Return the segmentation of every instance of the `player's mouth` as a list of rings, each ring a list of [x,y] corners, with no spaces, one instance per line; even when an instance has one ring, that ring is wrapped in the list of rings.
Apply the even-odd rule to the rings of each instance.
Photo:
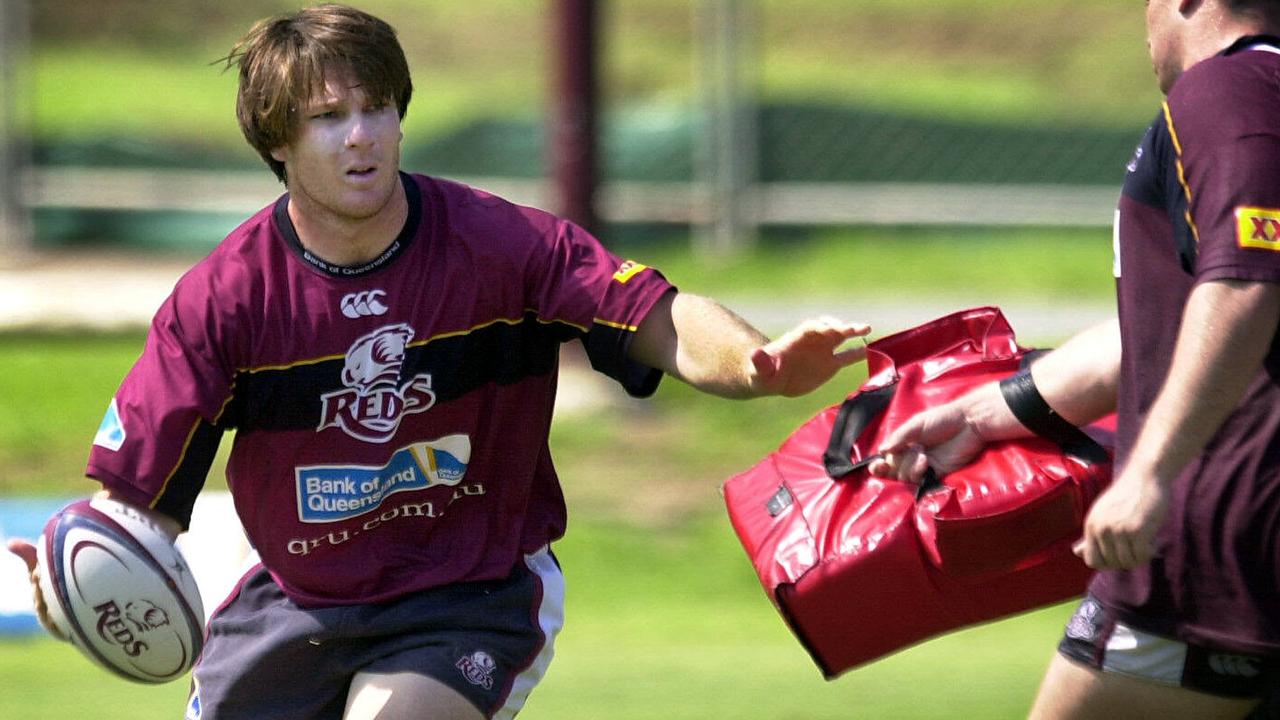
[[[373,177],[377,172],[377,166],[358,166],[348,169],[345,174],[349,178],[359,180],[364,180]]]

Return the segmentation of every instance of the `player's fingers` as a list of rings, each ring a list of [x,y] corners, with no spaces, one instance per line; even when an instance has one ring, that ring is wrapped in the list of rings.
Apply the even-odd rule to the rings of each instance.
[[[893,473],[893,469],[889,462],[885,459],[884,455],[879,455],[866,466],[870,475],[877,477],[890,477]]]
[[[822,316],[804,321],[797,329],[797,334],[802,335],[818,336],[829,342],[840,342],[855,337],[863,336],[869,333],[871,328],[868,324],[843,321],[831,316]]]
[[[37,562],[37,552],[35,547],[31,543],[17,539],[12,539],[7,542],[7,549],[15,555],[22,559],[27,566],[30,573],[35,570]]]
[[[897,428],[890,432],[882,441],[876,451],[882,454],[888,454],[900,452],[912,444],[917,444],[923,430],[924,422],[921,415],[916,415],[909,419]]]
[[[928,466],[928,459],[922,448],[917,445],[912,445],[894,453],[885,453],[886,461],[891,471],[888,477],[902,482],[918,484],[923,476]]]
[[[921,449],[911,461],[910,465],[905,468],[907,471],[904,475],[900,475],[905,482],[909,482],[913,484],[920,484],[929,467],[929,458]]]
[[[750,356],[750,360],[757,376],[765,379],[773,377],[778,371],[778,358],[763,347],[754,350]]]
[[[1118,569],[1130,569],[1146,563],[1154,556],[1154,545],[1148,537],[1139,533],[1127,533],[1118,544],[1116,561]]]
[[[1156,545],[1154,537],[1144,535],[1135,546],[1135,552],[1134,567],[1150,562],[1156,553]]]
[[[1083,538],[1073,543],[1071,547],[1071,550],[1074,555],[1082,560],[1086,559],[1085,558],[1087,543]]]
[[[1131,561],[1126,539],[1111,528],[1104,527],[1095,529],[1087,534],[1091,538],[1092,551],[1091,556],[1086,558],[1086,564],[1096,570],[1112,570],[1126,567],[1125,563]]]
[[[1073,548],[1074,552],[1085,564],[1088,567],[1095,570],[1105,569],[1105,565],[1100,552],[1097,542],[1086,534]]]
[[[864,323],[850,322],[832,319],[829,326],[845,339],[864,336],[870,333],[871,329],[870,325]]]
[[[1108,545],[1108,552],[1104,560],[1106,569],[1123,569],[1131,566],[1133,561],[1133,555],[1131,541],[1126,537],[1121,536],[1119,537],[1114,537]]]
[[[7,549],[22,559],[28,568],[30,581],[32,586],[32,599],[37,618],[41,626],[54,637],[61,640],[67,639],[53,624],[49,617],[47,605],[39,586],[39,574],[37,570],[37,550],[31,543],[17,539],[12,539],[7,542]]]
[[[841,366],[845,366],[853,364],[865,359],[867,352],[865,346],[855,346],[834,354],[834,358]]]

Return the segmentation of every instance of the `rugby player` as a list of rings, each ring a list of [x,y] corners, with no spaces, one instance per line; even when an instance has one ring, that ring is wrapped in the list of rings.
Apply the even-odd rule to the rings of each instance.
[[[563,579],[550,547],[565,531],[566,510],[548,447],[560,344],[580,340],[593,366],[636,396],[651,395],[665,372],[713,395],[737,398],[808,393],[866,353],[843,343],[869,331],[868,326],[818,317],[771,341],[715,301],[677,291],[657,270],[612,255],[595,238],[570,222],[454,182],[400,171],[401,123],[413,92],[408,67],[393,28],[349,6],[323,5],[259,22],[226,59],[239,73],[237,116],[244,134],[288,191],[238,228],[179,281],[153,321],[143,353],[116,393],[90,454],[87,473],[111,496],[157,513],[175,534],[186,526],[224,430],[236,430],[226,476],[240,518],[261,560],[212,616],[204,652],[194,669],[187,717],[224,719],[391,718],[467,719],[514,716],[547,668],[562,619]],[[16,541],[11,548],[35,568],[33,547]]]
[[[1240,718],[1276,689],[1280,667],[1280,349],[1275,342],[1280,313],[1280,43],[1280,3],[1275,0],[1148,0],[1146,11],[1148,46],[1164,103],[1128,166],[1115,226],[1118,319],[1083,332],[1022,374],[917,416],[887,437],[872,473],[917,482],[928,465],[943,473],[967,463],[985,443],[1036,433],[1065,436],[1078,426],[1118,409],[1117,476],[1088,513],[1077,552],[1097,573],[1057,648],[1031,713],[1035,718]]]

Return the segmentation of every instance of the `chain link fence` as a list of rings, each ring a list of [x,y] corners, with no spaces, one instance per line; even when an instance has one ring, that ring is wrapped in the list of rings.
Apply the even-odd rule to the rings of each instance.
[[[758,225],[925,224],[929,223],[1103,225],[1109,222],[1123,167],[1156,105],[1142,50],[1140,14],[1096,0],[1077,7],[1070,27],[1059,12],[998,0],[836,2],[832,0],[602,0],[603,98],[599,213],[606,222],[682,228],[713,223],[734,204],[750,229]],[[188,1],[104,0],[109,17],[154,18],[154,22],[95,26],[92,17],[56,14],[57,2],[37,3],[31,47],[31,108],[33,161],[22,173],[21,201],[32,218],[36,248],[96,243],[208,247],[281,190],[234,133],[190,131],[79,130],[57,113],[80,112],[60,87],[55,68],[78,47],[128,47],[128,53],[103,52],[102,58],[154,59],[137,78],[137,97],[120,97],[142,110],[164,99],[148,88],[169,63],[206,63],[256,17],[281,10],[280,3],[242,0],[187,17],[177,8]],[[545,2],[496,0],[484,13],[455,2],[372,0],[362,5],[400,27],[419,89],[406,129],[405,168],[474,181],[528,203],[545,203],[547,27]],[[728,159],[709,159],[725,127],[718,115],[738,118]],[[202,29],[199,53],[183,52],[184,25],[195,16]],[[729,200],[713,190],[723,172],[742,173]],[[731,63],[708,70],[727,42],[736,52]],[[734,91],[709,103],[717,87]],[[225,97],[223,127],[233,113]],[[731,26],[709,27],[706,16]]]

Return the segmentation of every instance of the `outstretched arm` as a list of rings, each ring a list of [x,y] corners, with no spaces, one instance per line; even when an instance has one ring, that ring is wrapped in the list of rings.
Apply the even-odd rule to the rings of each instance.
[[[674,291],[661,298],[640,325],[628,351],[632,359],[668,373],[705,392],[729,398],[745,398],[772,395],[795,396],[806,394],[828,381],[839,370],[866,357],[862,346],[841,350],[840,346],[852,338],[864,336],[870,331],[870,326],[827,318],[808,320],[772,342],[735,313],[711,299]]]

